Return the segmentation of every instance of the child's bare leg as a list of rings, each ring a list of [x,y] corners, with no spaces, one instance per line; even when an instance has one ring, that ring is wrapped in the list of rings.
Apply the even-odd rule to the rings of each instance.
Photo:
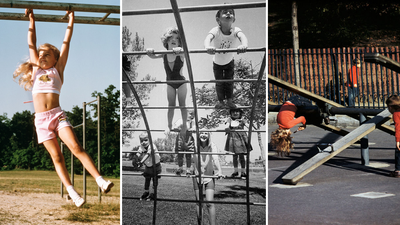
[[[46,141],[43,143],[46,149],[49,153],[51,157],[55,167],[55,169],[58,175],[65,187],[71,186],[72,184],[65,164],[65,160],[60,148],[58,142],[56,138],[53,138],[53,139]]]
[[[71,197],[77,207],[81,207],[85,202],[86,201],[82,198],[80,196],[76,191],[72,185],[65,163],[65,160],[60,148],[58,142],[56,138],[53,138],[53,139],[46,141],[43,143],[46,149],[49,153],[50,154],[55,167],[57,173],[62,182],[66,188],[70,197]]]
[[[100,174],[92,159],[83,148],[80,144],[75,134],[72,129],[72,127],[65,127],[58,131],[58,134],[61,139],[67,146],[70,150],[81,162],[87,171],[95,178],[96,182],[101,189],[103,193],[108,193],[114,185],[113,183],[109,181],[105,181],[101,175]]]
[[[197,217],[200,217],[199,210],[200,212],[200,203],[196,203],[196,209]],[[200,199],[199,198],[199,190],[195,190],[196,200]],[[202,209],[202,213],[201,217],[203,217],[204,212]],[[202,202],[201,205],[203,204]]]
[[[179,105],[180,107],[184,107],[186,106],[186,102],[187,88],[186,84],[182,84],[178,89],[178,99]],[[185,135],[186,134],[187,126],[187,109],[185,108],[181,108],[181,114],[183,123],[182,124],[181,135]]]
[[[81,162],[86,169],[95,179],[100,176],[100,174],[97,169],[92,159],[83,148],[80,144],[76,136],[71,127],[66,127],[59,130],[58,134],[61,139],[67,146],[70,150]]]
[[[215,207],[214,203],[206,203],[207,209],[208,209],[210,225],[215,225],[216,223],[216,218]],[[206,200],[209,201],[214,201],[214,190],[212,189],[206,189]]]
[[[175,88],[174,88],[169,85],[167,85],[167,94],[168,106],[173,107],[171,106],[176,106],[176,92]],[[169,108],[167,114],[168,123],[168,127],[166,131],[166,133],[170,133],[169,132],[172,128],[172,123],[174,115],[174,108]]]

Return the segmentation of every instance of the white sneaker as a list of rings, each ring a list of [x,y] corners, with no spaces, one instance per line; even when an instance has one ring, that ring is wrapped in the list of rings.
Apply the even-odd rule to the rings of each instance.
[[[102,183],[104,184],[100,187],[102,192],[106,194],[109,192],[114,185],[111,181],[106,181],[108,182]]]
[[[74,200],[73,200],[76,206],[79,207],[81,207],[84,203],[85,205],[85,201],[84,198],[83,198],[79,196],[79,197]]]

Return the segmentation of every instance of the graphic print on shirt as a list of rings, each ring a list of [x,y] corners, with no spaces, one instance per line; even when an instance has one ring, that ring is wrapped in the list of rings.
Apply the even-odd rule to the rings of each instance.
[[[42,75],[39,79],[39,81],[46,82],[52,81],[51,80],[48,75],[49,74],[46,74]]]
[[[218,48],[223,49],[229,49],[232,44],[232,41],[222,40],[220,44],[220,47]],[[226,52],[222,53],[224,54],[228,53]]]

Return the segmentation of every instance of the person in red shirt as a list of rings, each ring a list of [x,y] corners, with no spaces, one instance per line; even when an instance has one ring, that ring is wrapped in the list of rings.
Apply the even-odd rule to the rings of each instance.
[[[350,107],[354,107],[355,105],[355,99],[358,95],[359,97],[359,88],[357,82],[358,78],[360,75],[360,71],[361,63],[360,59],[357,58],[353,60],[353,65],[350,69],[349,71],[349,75],[348,90],[349,105]]]
[[[386,101],[386,102],[389,112],[393,114],[392,118],[394,122],[395,126],[395,139],[396,143],[395,154],[395,170],[391,172],[390,171],[390,176],[395,177],[400,177],[400,97],[397,95],[391,95]]]
[[[298,128],[298,131],[304,130],[306,127],[306,120],[304,116],[301,116],[295,119],[295,115],[297,110],[297,106],[290,101],[286,101],[282,106],[277,116],[277,122],[280,128],[271,133],[271,144],[277,151],[279,155],[284,155],[289,156],[290,152],[294,145],[292,141],[291,133],[290,128],[291,128],[300,123],[303,125]]]

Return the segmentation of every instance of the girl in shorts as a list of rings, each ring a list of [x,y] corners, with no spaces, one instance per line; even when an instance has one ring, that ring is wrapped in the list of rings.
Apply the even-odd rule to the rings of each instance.
[[[201,164],[201,168],[198,168],[198,161],[199,159],[197,154],[194,154],[193,158],[193,162],[194,172],[197,176],[200,172],[202,176],[214,176],[223,177],[218,155],[203,154],[200,156]],[[206,201],[214,201],[215,183],[215,178],[212,178],[202,177],[200,182],[199,178],[193,178],[193,185],[196,197],[196,200],[199,199],[199,185],[204,185],[203,191],[205,189],[206,197]],[[200,144],[200,152],[204,152],[217,153],[218,151],[216,146],[210,139],[210,133],[206,132],[200,132],[199,136]],[[214,203],[205,203],[208,211],[209,219],[211,225],[216,225],[216,216]],[[197,204],[197,211],[198,217],[200,217],[199,212],[199,204]],[[215,174],[214,168],[214,164],[218,170]]]
[[[91,158],[85,151],[80,144],[65,113],[61,110],[59,99],[61,88],[64,78],[64,71],[67,61],[69,51],[70,41],[72,36],[74,20],[74,12],[68,11],[69,17],[68,25],[60,51],[55,46],[46,43],[37,48],[36,42],[35,18],[32,9],[26,9],[25,13],[29,18],[30,22],[28,36],[29,53],[30,57],[28,61],[20,65],[15,71],[13,76],[25,90],[32,90],[33,101],[35,112],[35,125],[39,144],[43,143],[51,157],[58,175],[76,206],[80,207],[86,202],[75,190],[71,183],[67,169],[65,165],[65,161],[56,137],[58,135],[71,151],[82,163],[85,168],[95,179],[102,192],[108,193],[114,185],[111,181],[105,181],[98,171]]]
[[[176,28],[168,28],[161,38],[164,47],[168,50],[173,50],[175,54],[164,54],[154,55],[154,49],[150,48],[146,50],[149,57],[154,59],[159,58],[163,58],[164,67],[166,74],[166,81],[175,81],[167,84],[167,91],[168,107],[176,107],[176,96],[178,96],[178,101],[181,108],[181,115],[183,121],[187,121],[187,109],[185,108],[187,91],[187,87],[186,83],[174,82],[177,81],[185,81],[186,79],[182,74],[182,70],[184,62],[184,56],[182,52],[181,43],[179,34],[179,30]],[[167,115],[168,122],[168,126],[166,130],[166,134],[168,134],[172,128],[172,123],[174,115],[174,108],[169,108]],[[187,127],[185,123],[184,123],[180,132],[183,137],[186,133]]]

